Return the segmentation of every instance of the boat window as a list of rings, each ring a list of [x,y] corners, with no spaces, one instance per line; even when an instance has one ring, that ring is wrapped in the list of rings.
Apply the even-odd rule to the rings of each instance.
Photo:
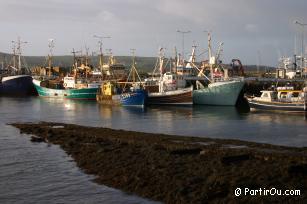
[[[262,97],[267,98],[268,98],[268,93],[263,93]]]
[[[292,97],[298,97],[299,96],[299,92],[293,92],[292,95]]]
[[[287,92],[281,92],[280,97],[281,98],[286,98],[287,96]]]
[[[276,92],[272,92],[271,96],[273,100],[274,99],[277,99],[277,93]]]

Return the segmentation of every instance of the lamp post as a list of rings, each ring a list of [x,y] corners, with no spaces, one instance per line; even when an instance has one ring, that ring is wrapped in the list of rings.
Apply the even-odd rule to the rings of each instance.
[[[184,35],[191,32],[192,31],[187,30],[189,31],[185,31],[177,30],[177,32],[182,34],[182,58],[184,61]]]
[[[302,36],[301,43],[302,43],[301,47],[302,45],[301,50],[301,73],[303,70],[302,71],[304,64],[304,53],[305,55],[304,50],[304,26],[307,26],[307,24],[303,23],[300,22],[296,20],[295,22],[294,20],[294,24],[296,24],[300,26],[301,26],[302,32]]]

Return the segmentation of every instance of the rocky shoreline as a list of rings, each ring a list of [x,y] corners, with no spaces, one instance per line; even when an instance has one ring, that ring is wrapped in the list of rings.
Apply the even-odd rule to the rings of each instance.
[[[306,192],[307,186],[307,148],[299,148],[278,146],[235,140],[229,140],[189,137],[135,132],[105,128],[87,127],[69,124],[41,122],[36,124],[28,123],[10,124],[19,129],[21,133],[31,134],[31,142],[46,142],[59,145],[72,157],[80,168],[86,173],[96,175],[96,182],[147,198],[166,203],[198,203],[277,202],[301,202],[307,200]],[[257,196],[252,196],[251,191],[245,197],[244,192],[246,188],[253,190],[265,189],[290,190],[300,190],[300,195],[283,196],[256,193]],[[235,191],[238,187],[242,189],[241,196],[235,196]]]

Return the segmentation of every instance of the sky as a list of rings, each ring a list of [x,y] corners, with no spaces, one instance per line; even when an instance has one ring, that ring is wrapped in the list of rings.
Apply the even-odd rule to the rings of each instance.
[[[55,46],[53,51],[54,55],[71,55],[72,49],[85,51],[85,46],[89,47],[90,53],[98,51],[98,39],[93,37],[94,35],[106,37],[112,37],[103,39],[103,49],[111,49],[114,55],[131,55],[131,49],[136,49],[136,56],[157,56],[159,48],[165,48],[166,56],[173,56],[175,45],[179,52],[182,52],[182,45],[183,35],[176,31],[192,31],[184,35],[184,47],[186,58],[188,57],[193,45],[197,46],[198,60],[207,59],[207,54],[203,54],[207,48],[207,35],[206,31],[210,31],[212,35],[212,47],[215,52],[219,43],[223,42],[221,59],[226,63],[230,63],[231,59],[238,58],[245,64],[252,64],[276,66],[281,56],[291,56],[295,53],[301,54],[302,29],[303,27],[293,23],[296,20],[307,24],[307,0],[301,0],[175,0],[31,0],[0,0],[0,21],[1,29],[0,52],[12,52],[12,40],[16,40],[19,35],[22,41],[29,42],[23,45],[23,54],[29,56],[40,56],[48,54],[48,39],[54,39]],[[307,25],[305,30],[304,37],[307,46]]]

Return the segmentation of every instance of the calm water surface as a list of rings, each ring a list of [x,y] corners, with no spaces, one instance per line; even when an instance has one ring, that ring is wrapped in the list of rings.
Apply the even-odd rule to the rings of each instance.
[[[183,107],[152,107],[144,109],[136,108],[111,107],[101,106],[93,102],[83,102],[63,100],[48,100],[35,97],[31,98],[8,98],[2,97],[0,101],[0,189],[0,203],[153,203],[133,195],[128,195],[118,190],[99,185],[92,182],[94,177],[86,175],[76,167],[75,163],[58,146],[45,144],[34,144],[29,141],[29,136],[19,134],[18,130],[6,124],[12,122],[30,122],[47,121],[73,123],[82,125],[97,126],[140,131],[193,136],[236,139],[290,146],[307,146],[307,120],[303,114],[284,114],[261,112],[243,113],[233,107],[211,107],[205,106]]]

